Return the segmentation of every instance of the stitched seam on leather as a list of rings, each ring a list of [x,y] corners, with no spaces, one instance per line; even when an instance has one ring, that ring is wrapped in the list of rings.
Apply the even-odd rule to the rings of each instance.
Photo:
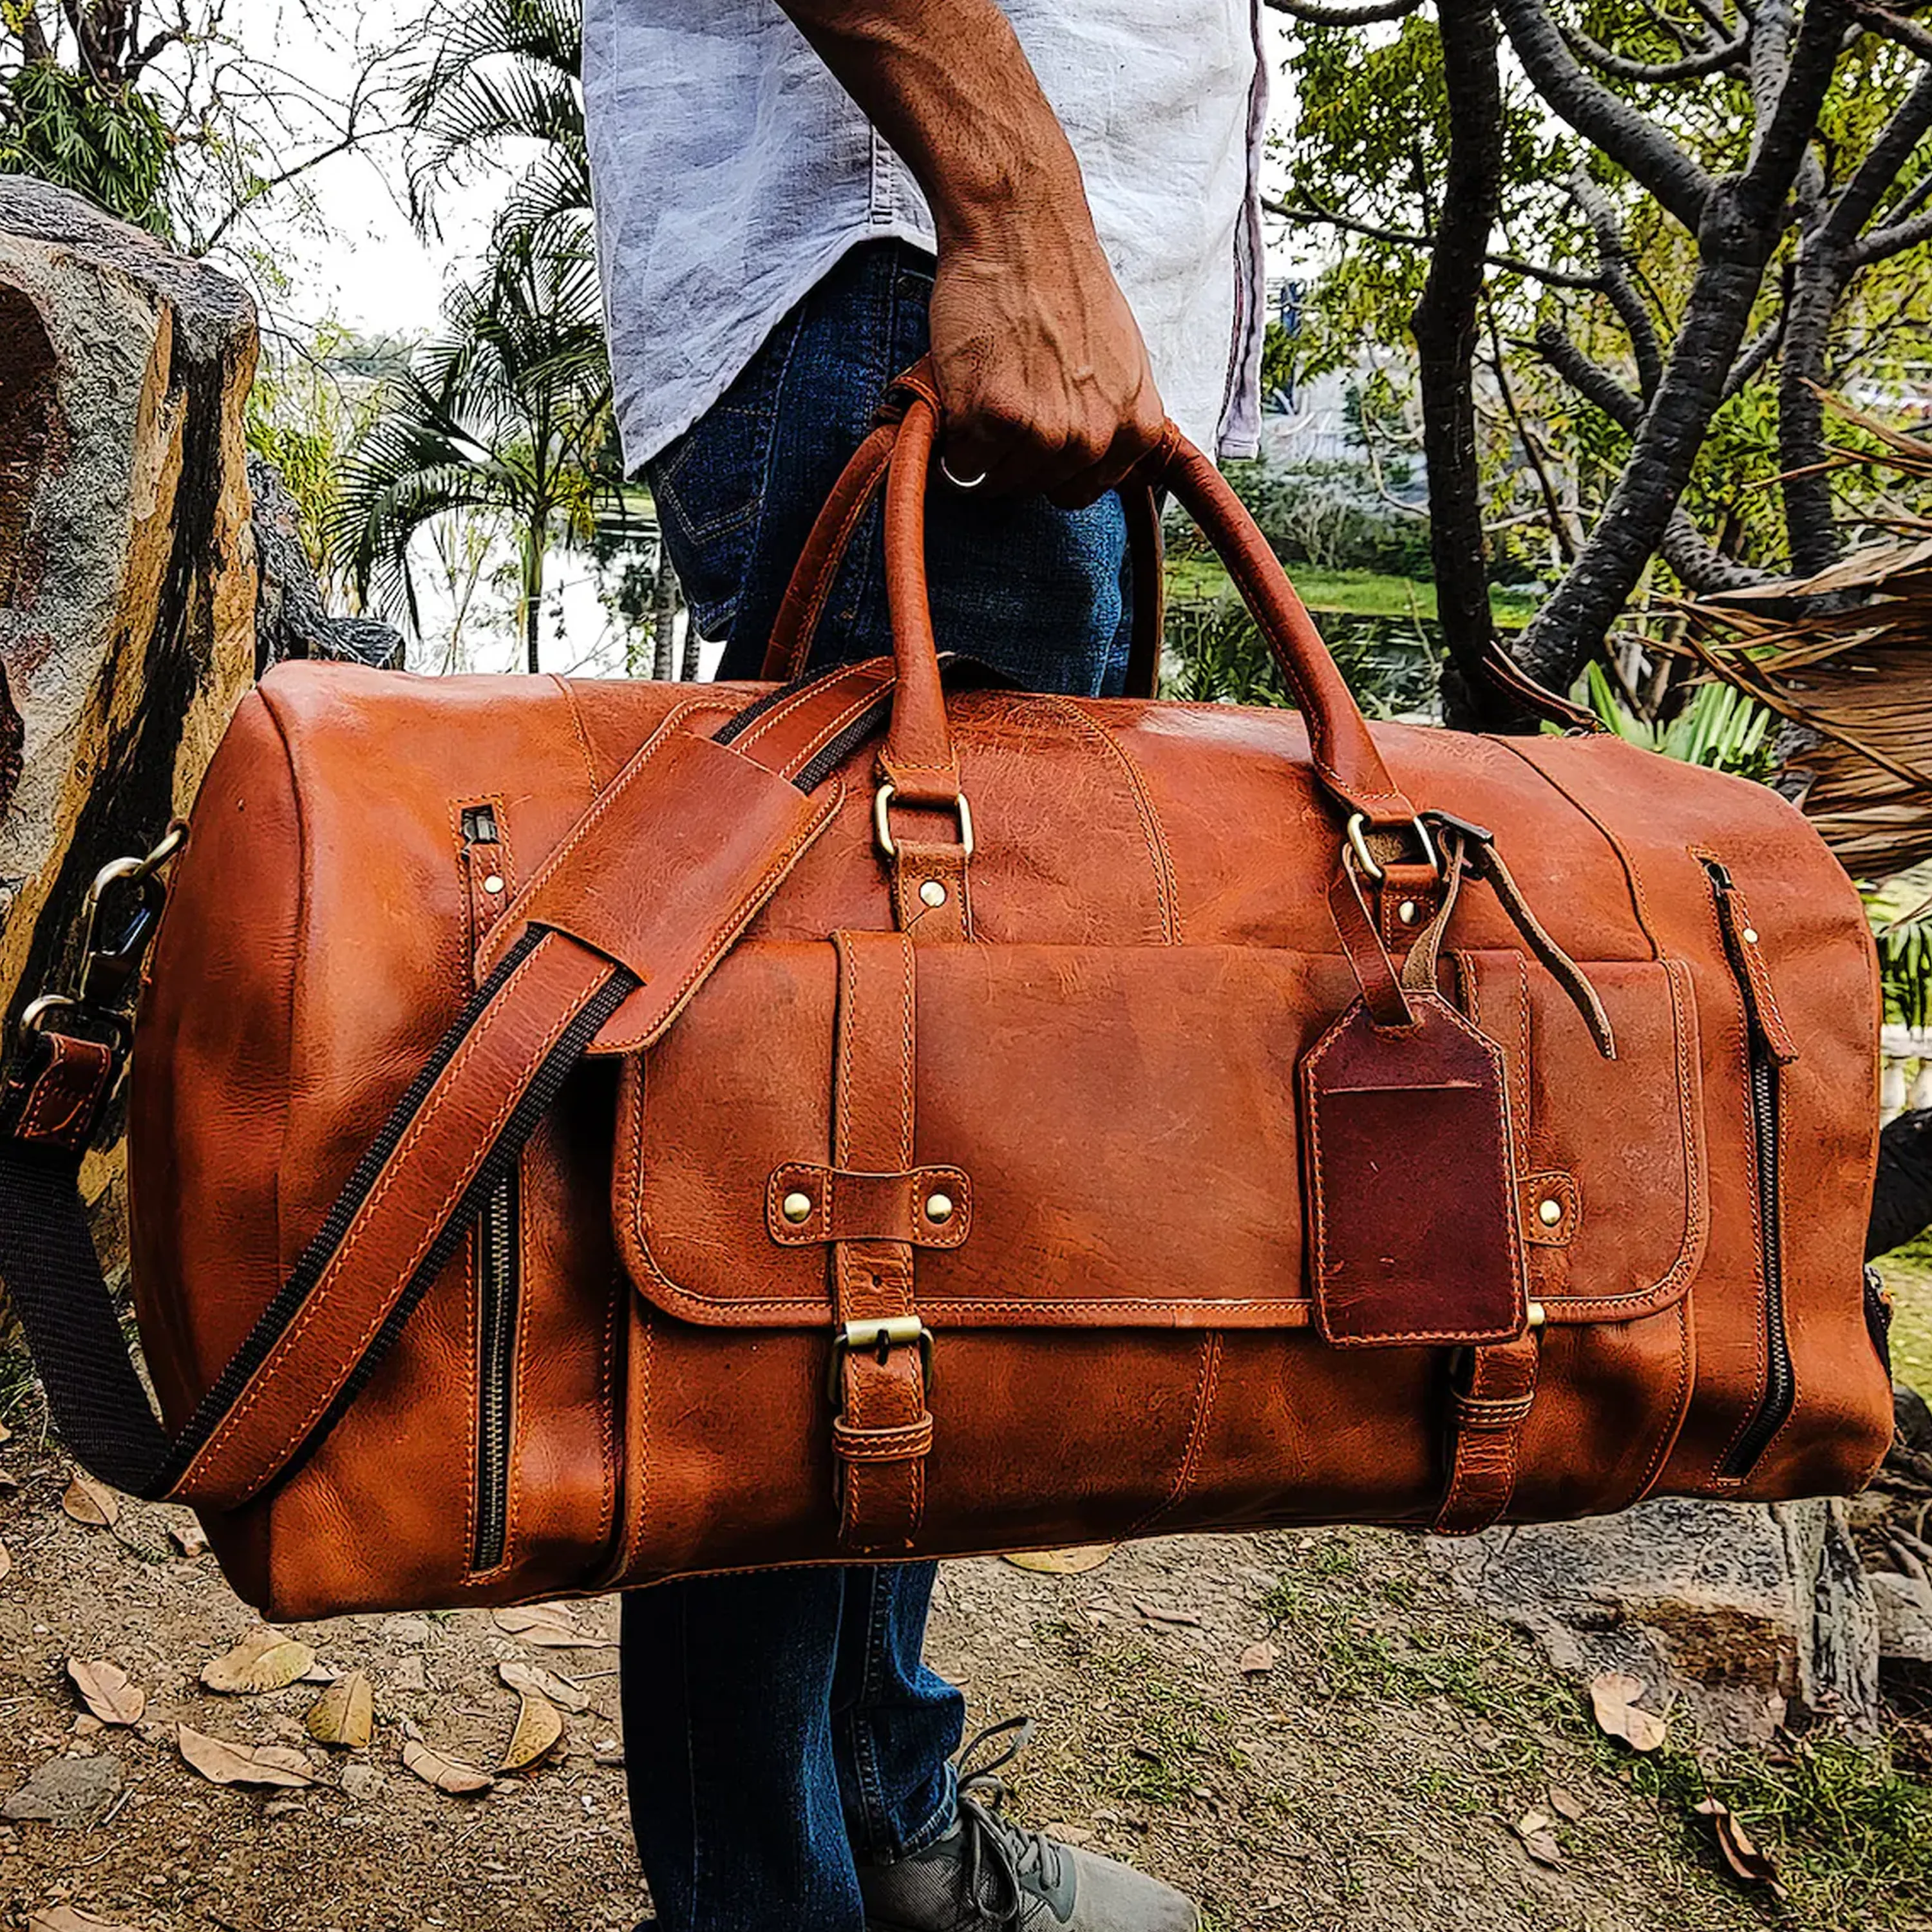
[[[1070,700],[1048,694],[1038,701],[1070,719],[1083,734],[1097,742],[1118,764],[1125,779],[1148,849],[1153,871],[1162,944],[1177,944],[1181,941],[1177,887],[1172,852],[1162,824],[1136,764],[1115,736]]]
[[[814,682],[800,690],[758,718],[729,748],[742,752],[765,739],[777,728],[801,710],[824,700],[827,689],[824,683]],[[886,684],[882,679],[872,686],[862,700],[854,701],[829,730],[815,734],[814,748],[836,735],[837,730],[856,718],[872,704],[876,703]],[[842,685],[853,675],[862,674],[869,667],[854,666],[831,681],[834,686]],[[798,762],[805,763],[812,754],[809,751]]]
[[[688,717],[702,709],[722,710],[714,700],[693,700],[678,706],[667,717],[625,771],[597,794],[592,805],[560,845],[553,850],[499,921],[492,934],[502,931],[518,916],[528,917],[524,910],[524,902],[532,899],[608,814],[618,800],[626,794]]]
[[[549,680],[562,694],[568,716],[582,758],[592,800],[601,788],[595,755],[582,717],[575,688],[569,679],[554,672],[547,674]]]
[[[677,1017],[688,998],[707,974],[717,957],[734,944],[761,907],[769,892],[837,810],[845,794],[842,780],[831,786],[817,813],[807,820],[740,901],[730,925],[716,935],[704,954],[694,964],[658,1020],[640,1034],[610,1042],[600,1058],[635,1052],[647,1045]]]
[[[1678,1330],[1678,1375],[1666,1426],[1659,1431],[1658,1441],[1648,1466],[1631,1495],[1616,1507],[1625,1509],[1649,1494],[1684,1426],[1692,1377],[1695,1337],[1687,1304],[1679,1301],[1670,1310],[1677,1316]]]
[[[820,751],[878,703],[882,693],[890,687],[883,680],[853,702],[842,714],[814,734],[812,740],[784,761],[780,773],[789,780],[795,778]]]
[[[1217,1388],[1222,1339],[1220,1330],[1209,1330],[1205,1336],[1190,1420],[1188,1432],[1179,1468],[1167,1495],[1131,1525],[1126,1534],[1131,1538],[1144,1534],[1150,1526],[1177,1508],[1190,1490],[1196,1477],[1206,1430]]]
[[[448,1104],[448,1094],[465,1064],[489,1039],[481,1024],[449,1065],[398,1145],[374,1189],[360,1208],[327,1267],[298,1313],[219,1428],[196,1456],[180,1487],[187,1489],[252,1412],[280,1364],[288,1358],[328,1298],[327,1292],[340,1277],[370,1219],[394,1183],[397,1172],[432,1118]],[[271,1458],[279,1466],[300,1444],[327,1407],[393,1306],[394,1295],[386,1295],[374,1318],[354,1342],[333,1384]],[[440,1233],[447,1216],[473,1173],[473,1168],[430,1216],[426,1228],[406,1265],[395,1272],[395,1288],[404,1287]],[[539,1066],[580,1010],[575,1004],[554,1024],[538,1052],[527,1058],[526,1065]],[[506,1096],[480,1138],[484,1153],[522,1096],[520,1085]],[[499,995],[500,1002],[508,1000],[518,982],[548,950],[548,943],[540,943],[514,970]],[[248,1492],[259,1492],[260,1481]]]
[[[824,562],[815,574],[811,592],[781,668],[781,682],[801,674],[808,659],[812,644],[856,527],[876,496],[889,459],[891,446],[888,443],[868,466],[862,485],[856,488],[853,501],[832,534]]]
[[[1661,963],[1666,958],[1651,914],[1641,874],[1627,848],[1597,814],[1537,760],[1532,758],[1510,739],[1485,734],[1484,740],[1516,758],[1594,828],[1616,856],[1631,896],[1633,911],[1642,932],[1652,946],[1653,960]],[[1583,743],[1616,742],[1608,738],[1600,740],[1585,740]]]
[[[1682,1163],[1685,1186],[1685,1231],[1678,1255],[1666,1274],[1651,1287],[1616,1297],[1564,1298],[1562,1304],[1566,1312],[1580,1318],[1625,1312],[1640,1313],[1660,1312],[1700,1260],[1706,1237],[1703,1168],[1696,1103],[1692,1091],[1692,1074],[1696,1066],[1696,1049],[1687,1018],[1687,968],[1681,961],[1662,961],[1671,1000]],[[1694,1022],[1694,1006],[1688,1012]]]

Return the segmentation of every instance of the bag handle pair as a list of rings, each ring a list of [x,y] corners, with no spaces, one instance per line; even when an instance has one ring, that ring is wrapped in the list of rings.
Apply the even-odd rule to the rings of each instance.
[[[801,670],[840,562],[866,507],[884,485],[885,564],[898,684],[880,768],[900,804],[952,810],[961,789],[938,668],[925,560],[926,499],[943,432],[944,410],[928,358],[896,382],[882,419],[850,460],[809,535],[775,626],[764,668],[767,678],[794,676]],[[1416,809],[1390,776],[1360,710],[1308,612],[1250,514],[1214,464],[1168,422],[1156,448],[1118,488],[1129,522],[1136,628],[1126,689],[1130,697],[1151,698],[1157,684],[1163,604],[1157,488],[1166,488],[1186,506],[1220,557],[1258,626],[1307,725],[1315,771],[1340,809],[1365,830],[1407,829]],[[1536,684],[1498,652],[1483,667],[1491,682],[1528,710],[1565,728],[1600,729],[1594,717]]]

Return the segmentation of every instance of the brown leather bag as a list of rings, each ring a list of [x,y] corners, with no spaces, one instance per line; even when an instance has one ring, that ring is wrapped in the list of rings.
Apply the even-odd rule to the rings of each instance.
[[[1364,721],[1272,556],[1213,466],[1172,432],[1150,468],[1212,537],[1278,656],[1300,712],[1064,698],[1004,690],[934,649],[921,545],[936,409],[916,380],[842,482],[802,562],[771,666],[800,663],[843,543],[888,464],[886,538],[896,658],[755,688],[278,670],[239,709],[202,790],[139,1005],[129,1126],[134,1294],[166,1433],[146,1406],[85,1240],[73,1180],[122,1058],[109,1010],[158,908],[158,868],[129,868],[134,910],[96,951],[88,986],[33,1012],[6,1106],[0,1260],[68,1438],[106,1480],[194,1504],[236,1588],[272,1616],[517,1600],[736,1568],[1040,1546],[1168,1532],[1342,1520],[1448,1531],[1617,1510],[1652,1493],[1766,1498],[1858,1488],[1890,1436],[1883,1334],[1861,1269],[1876,1143],[1875,961],[1856,893],[1800,815],[1768,790],[1583,734],[1488,739]],[[1158,606],[1151,496],[1131,490],[1144,617]],[[1134,676],[1152,688],[1156,626],[1143,626]]]

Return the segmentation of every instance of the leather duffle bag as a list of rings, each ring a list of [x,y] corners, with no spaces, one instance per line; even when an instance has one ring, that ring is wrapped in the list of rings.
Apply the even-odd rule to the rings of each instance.
[[[1496,738],[1365,720],[1272,555],[1214,466],[1172,431],[1131,488],[1139,698],[1093,702],[1015,691],[934,642],[921,547],[938,410],[915,374],[841,481],[802,556],[760,686],[418,676],[303,664],[276,669],[238,709],[183,835],[103,877],[78,976],[26,1012],[0,1136],[0,1267],[68,1444],[106,1483],[193,1505],[234,1588],[271,1617],[512,1602],[747,1568],[962,1554],[1318,1521],[1445,1532],[1615,1511],[1654,1494],[1763,1499],[1856,1490],[1874,1473],[1892,1429],[1882,1316],[1861,1265],[1876,1153],[1880,1010],[1874,949],[1854,887],[1798,813],[1767,788],[1649,754],[1520,686],[1565,728]],[[1279,662],[1298,711],[1156,702],[1158,526],[1150,483],[1173,493],[1215,544]],[[894,657],[793,678],[860,512],[880,486]],[[79,1162],[126,1115],[134,1299],[157,1420],[88,1240]]]

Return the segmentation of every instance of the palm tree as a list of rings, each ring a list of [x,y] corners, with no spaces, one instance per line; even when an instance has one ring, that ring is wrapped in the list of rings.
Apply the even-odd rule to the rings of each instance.
[[[404,118],[417,132],[409,169],[412,214],[421,227],[433,228],[438,192],[500,162],[520,143],[539,143],[540,152],[518,174],[496,222],[500,241],[536,230],[560,233],[568,244],[580,240],[591,207],[590,169],[580,85],[582,31],[580,0],[437,0],[418,30],[428,53],[405,98]]]
[[[584,248],[562,248],[527,230],[506,240],[490,274],[457,291],[446,306],[447,328],[394,383],[346,464],[327,538],[334,559],[366,601],[406,616],[418,636],[422,628],[410,553],[417,532],[452,514],[493,514],[513,530],[519,563],[519,620],[530,670],[540,668],[541,610],[553,544],[587,542],[602,513],[624,515],[622,487],[602,454],[609,444],[610,376],[596,303],[594,266]]]

